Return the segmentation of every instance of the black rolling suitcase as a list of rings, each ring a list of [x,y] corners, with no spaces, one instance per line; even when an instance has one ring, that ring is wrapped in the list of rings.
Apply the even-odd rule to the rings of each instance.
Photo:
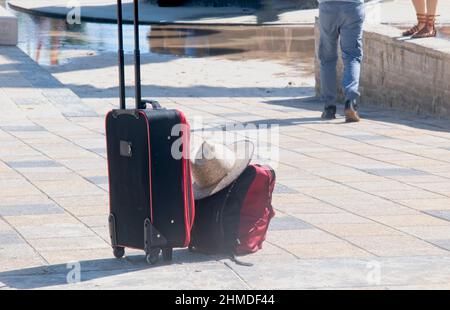
[[[189,157],[189,141],[190,137],[189,126],[183,113],[177,110],[163,109],[156,101],[146,101],[141,99],[138,0],[134,1],[135,59],[136,109],[126,109],[125,96],[123,38],[122,25],[122,2],[118,0],[119,58],[120,109],[110,111],[106,117],[106,130],[110,199],[110,208],[109,225],[111,241],[115,256],[119,258],[124,255],[126,247],[145,250],[147,262],[156,263],[162,250],[164,260],[171,260],[173,248],[189,246],[190,233],[194,218],[194,204]],[[146,109],[146,104],[151,105],[151,109]]]

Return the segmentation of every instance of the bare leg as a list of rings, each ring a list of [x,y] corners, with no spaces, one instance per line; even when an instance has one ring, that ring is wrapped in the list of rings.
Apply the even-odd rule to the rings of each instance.
[[[416,11],[416,13],[421,14],[425,14],[427,13],[426,8],[426,0],[412,0],[414,7]],[[427,2],[430,2],[430,0],[427,0]]]
[[[438,0],[427,0],[426,6],[427,8],[427,14],[432,16],[436,15],[437,10],[437,6]]]
[[[417,14],[423,14],[423,15],[427,14],[427,9],[426,2],[428,3],[432,1],[433,0],[412,0],[415,10]],[[426,25],[426,21],[420,20],[418,22],[418,28],[421,29]],[[435,0],[436,2],[438,1],[436,0]]]

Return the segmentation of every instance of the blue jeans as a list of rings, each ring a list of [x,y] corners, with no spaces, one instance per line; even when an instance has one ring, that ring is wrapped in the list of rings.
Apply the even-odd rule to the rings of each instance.
[[[360,69],[363,56],[362,41],[362,30],[365,17],[364,5],[357,3],[338,1],[321,3],[319,7],[320,33],[319,58],[320,62],[321,92],[322,99],[326,107],[336,105],[337,89],[337,81],[338,41],[340,40],[344,69],[342,84],[346,100],[352,100],[357,99],[360,95],[359,91]]]

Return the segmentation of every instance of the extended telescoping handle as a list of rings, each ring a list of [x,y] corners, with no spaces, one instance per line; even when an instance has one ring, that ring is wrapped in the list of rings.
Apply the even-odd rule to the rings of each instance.
[[[134,40],[135,46],[134,53],[135,75],[135,101],[136,109],[140,109],[142,105],[141,84],[141,72],[140,68],[141,64],[140,59],[139,33],[139,0],[133,0],[134,8]]]
[[[122,0],[117,0],[117,12],[118,34],[118,51],[119,73],[119,81],[120,103],[120,109],[125,109],[126,107],[125,79],[125,67],[124,60],[123,27]]]
[[[134,11],[134,40],[135,46],[134,50],[135,82],[135,105],[137,110],[144,107],[146,103],[151,104],[154,109],[160,108],[159,104],[155,101],[143,101],[141,91],[141,72],[140,65],[141,67],[139,41],[139,0],[133,0]],[[121,0],[117,0],[117,10],[118,32],[118,42],[119,48],[118,52],[119,58],[119,73],[120,95],[120,109],[126,109],[125,79],[124,47],[123,40],[123,13],[122,2]]]

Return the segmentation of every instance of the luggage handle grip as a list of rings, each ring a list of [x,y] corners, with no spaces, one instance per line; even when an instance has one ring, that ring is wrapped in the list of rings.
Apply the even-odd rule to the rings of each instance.
[[[141,99],[142,106],[146,106],[144,105],[149,104],[151,105],[153,110],[163,109],[162,108],[162,107],[159,103],[158,101],[153,100],[149,100],[143,99],[142,101]]]

